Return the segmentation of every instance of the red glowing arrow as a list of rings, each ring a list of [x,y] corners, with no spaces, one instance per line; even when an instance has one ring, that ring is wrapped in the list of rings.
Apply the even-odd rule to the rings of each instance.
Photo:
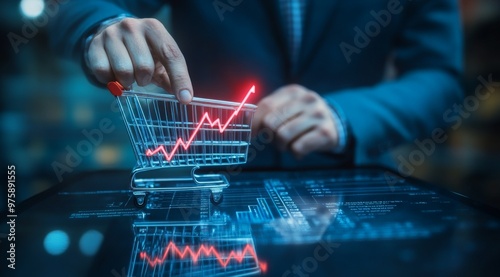
[[[190,258],[195,263],[197,262],[202,254],[207,257],[214,256],[222,267],[226,268],[233,259],[241,264],[245,258],[249,255],[257,262],[258,261],[257,256],[253,248],[250,244],[246,244],[246,245],[242,252],[237,253],[233,250],[224,258],[213,246],[207,247],[203,244],[197,251],[193,251],[190,246],[185,246],[183,250],[179,249],[174,242],[169,242],[163,253],[162,257],[151,258],[147,253],[143,251],[139,253],[140,258],[146,261],[151,267],[155,267],[156,265],[164,263],[167,258],[169,252],[170,252],[182,259],[186,259]],[[263,272],[267,272],[267,263],[263,262],[259,264],[259,266]]]
[[[160,146],[153,150],[149,149],[146,150],[146,156],[151,156],[161,152],[165,156],[166,160],[170,162],[180,146],[186,150],[189,148],[192,142],[197,134],[199,130],[206,121],[210,124],[211,128],[218,124],[219,132],[223,133],[231,122],[235,116],[237,116],[239,112],[242,108],[252,93],[255,93],[255,86],[252,86],[238,107],[229,118],[223,126],[219,118],[212,120],[206,111],[199,123],[189,138],[189,139],[186,143],[182,138],[178,138],[175,144],[170,153],[168,153],[163,145]]]

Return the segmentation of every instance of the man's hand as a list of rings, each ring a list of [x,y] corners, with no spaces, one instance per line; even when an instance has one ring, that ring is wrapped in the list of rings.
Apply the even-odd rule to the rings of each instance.
[[[128,87],[135,81],[139,86],[144,86],[152,82],[177,96],[180,101],[187,104],[192,100],[193,90],[185,60],[178,46],[161,22],[155,19],[142,19],[126,18],[117,23],[110,25],[96,35],[90,43],[88,51],[88,66],[99,82],[119,81],[123,86]]]
[[[270,128],[275,134],[278,144],[284,149],[289,148],[298,159],[314,151],[331,151],[338,143],[338,134],[330,107],[318,94],[299,85],[287,85],[279,89],[269,96],[260,101],[253,122],[253,133],[263,128]]]

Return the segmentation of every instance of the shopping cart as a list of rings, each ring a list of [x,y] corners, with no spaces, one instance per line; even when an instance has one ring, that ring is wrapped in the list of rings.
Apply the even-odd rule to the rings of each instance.
[[[179,103],[175,96],[168,94],[138,92],[124,89],[118,82],[110,82],[107,87],[116,98],[138,162],[132,170],[131,185],[136,206],[142,207],[146,205],[148,192],[157,191],[180,191],[210,189],[210,201],[216,205],[222,202],[223,196],[223,189],[229,186],[227,178],[222,174],[197,174],[196,171],[202,166],[220,166],[240,164],[246,163],[251,134],[251,124],[256,105],[246,104],[247,99],[255,92],[255,87],[251,88],[241,103],[199,98],[194,97],[192,102],[187,105]]]

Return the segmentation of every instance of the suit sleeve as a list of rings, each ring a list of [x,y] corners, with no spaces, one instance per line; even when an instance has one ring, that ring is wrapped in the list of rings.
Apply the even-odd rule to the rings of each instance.
[[[458,4],[456,0],[428,0],[424,1],[412,0],[408,5],[401,28],[395,42],[394,59],[398,74],[397,80],[388,81],[372,87],[349,89],[328,94],[324,98],[341,108],[355,140],[354,155],[356,164],[371,162],[386,149],[408,141],[412,141],[418,138],[431,137],[433,130],[443,124],[443,114],[463,97],[462,89],[459,81],[462,69],[462,42]]]
[[[86,0],[82,1],[78,0],[68,0],[66,1],[59,1],[59,11],[50,21],[49,25],[50,43],[52,48],[63,57],[72,58],[79,60],[81,58],[82,42],[83,38],[91,34],[98,26],[100,22],[110,18],[116,17],[122,14],[129,14],[141,17],[151,16],[166,1],[154,0]]]

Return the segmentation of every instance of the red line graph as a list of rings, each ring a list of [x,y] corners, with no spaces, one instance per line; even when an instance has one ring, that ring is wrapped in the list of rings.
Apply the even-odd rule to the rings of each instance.
[[[146,156],[152,156],[158,153],[161,153],[165,156],[166,160],[170,162],[180,146],[186,151],[190,146],[195,137],[205,122],[209,123],[211,127],[218,125],[219,130],[220,134],[224,132],[234,118],[240,111],[252,93],[255,93],[255,86],[252,86],[238,107],[229,118],[223,126],[219,118],[212,120],[207,112],[204,114],[199,123],[189,138],[186,142],[181,138],[177,139],[176,143],[169,154],[163,145],[162,145],[153,150],[149,149],[146,150]]]
[[[171,241],[165,249],[162,256],[153,258],[143,251],[139,253],[140,258],[146,261],[151,267],[155,267],[156,265],[164,263],[167,259],[170,252],[182,259],[186,259],[190,258],[195,263],[198,261],[201,255],[208,257],[212,256],[216,258],[218,262],[222,267],[226,268],[231,261],[234,260],[239,263],[242,263],[245,258],[249,258],[249,254],[257,263],[258,259],[254,249],[250,244],[246,244],[242,252],[236,252],[233,250],[225,256],[223,255],[213,246],[208,247],[202,244],[197,251],[192,250],[190,246],[185,246],[182,251],[175,243]],[[258,265],[263,272],[267,272],[267,263],[262,262]]]

